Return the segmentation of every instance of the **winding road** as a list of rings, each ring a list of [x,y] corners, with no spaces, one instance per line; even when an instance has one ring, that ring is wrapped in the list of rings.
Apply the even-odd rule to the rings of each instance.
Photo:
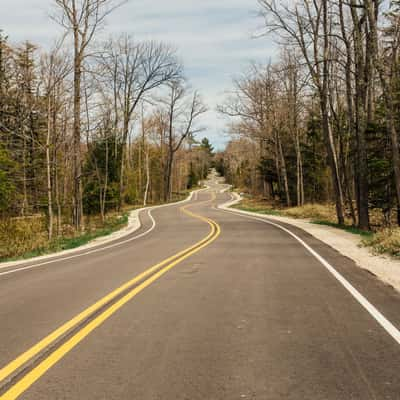
[[[189,202],[141,212],[142,227],[130,236],[87,252],[83,251],[71,257],[55,257],[51,260],[0,269],[0,399],[55,400],[61,399],[192,400],[248,399],[275,400],[283,399],[334,400],[400,399],[400,294],[332,249],[296,227],[270,225],[267,220],[234,213],[217,207],[232,198],[224,185],[213,179],[207,189],[195,193]]]

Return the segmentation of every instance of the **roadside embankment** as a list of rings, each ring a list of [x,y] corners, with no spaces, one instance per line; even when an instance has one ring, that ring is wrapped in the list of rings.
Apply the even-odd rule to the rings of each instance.
[[[56,257],[61,257],[73,255],[79,252],[91,251],[95,247],[106,245],[111,242],[124,238],[139,230],[141,226],[140,213],[147,210],[170,206],[176,204],[185,203],[191,200],[194,193],[204,189],[199,189],[191,192],[182,200],[169,203],[138,208],[125,213],[112,219],[112,221],[101,228],[97,229],[90,233],[86,233],[75,237],[59,239],[58,245],[49,245],[46,247],[38,247],[37,249],[29,251],[12,258],[11,257],[0,259],[0,269],[16,266],[32,262],[41,262]]]

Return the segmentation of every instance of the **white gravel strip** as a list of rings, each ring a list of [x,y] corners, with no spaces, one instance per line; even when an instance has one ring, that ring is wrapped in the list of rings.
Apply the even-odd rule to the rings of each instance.
[[[392,286],[400,292],[400,262],[389,257],[385,256],[371,254],[367,247],[360,247],[360,238],[356,235],[350,233],[336,228],[312,223],[308,220],[302,219],[295,219],[287,217],[265,215],[253,212],[246,212],[244,213],[275,221],[282,222],[302,229],[328,245],[335,249],[343,255],[353,260],[358,266],[371,272],[384,282]],[[235,199],[231,202],[225,205],[224,208],[230,207],[240,202],[241,198],[237,193],[233,193]],[[230,209],[230,211],[241,211],[234,209]]]

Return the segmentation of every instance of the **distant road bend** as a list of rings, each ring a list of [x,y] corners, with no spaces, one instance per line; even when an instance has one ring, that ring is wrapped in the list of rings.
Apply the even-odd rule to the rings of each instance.
[[[0,400],[23,399],[37,400],[78,399],[202,400],[245,399],[276,400],[280,399],[335,400],[400,399],[400,295],[335,251],[297,228],[271,225],[262,220],[217,208],[231,199],[231,194],[213,177],[207,189],[197,192],[189,202],[142,212],[142,227],[128,238],[120,239],[111,245],[71,257],[56,257],[49,262],[0,269]]]

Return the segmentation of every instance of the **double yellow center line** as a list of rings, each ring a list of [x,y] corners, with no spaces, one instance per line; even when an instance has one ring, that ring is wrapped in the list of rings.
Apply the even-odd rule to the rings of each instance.
[[[25,374],[21,373],[22,377],[11,383],[6,391],[0,396],[0,400],[11,400],[16,399],[95,329],[103,323],[133,298],[177,265],[210,244],[217,239],[221,231],[219,225],[210,219],[203,217],[188,210],[189,205],[181,208],[184,213],[192,217],[207,223],[211,228],[209,233],[205,238],[186,249],[153,266],[107,295],[91,306],[61,326],[0,370],[0,384],[7,379],[11,378],[29,363],[33,361],[52,346],[57,347],[37,363]],[[69,334],[73,329],[78,330],[58,347],[56,342]],[[213,192],[212,199],[197,205],[216,200]]]

